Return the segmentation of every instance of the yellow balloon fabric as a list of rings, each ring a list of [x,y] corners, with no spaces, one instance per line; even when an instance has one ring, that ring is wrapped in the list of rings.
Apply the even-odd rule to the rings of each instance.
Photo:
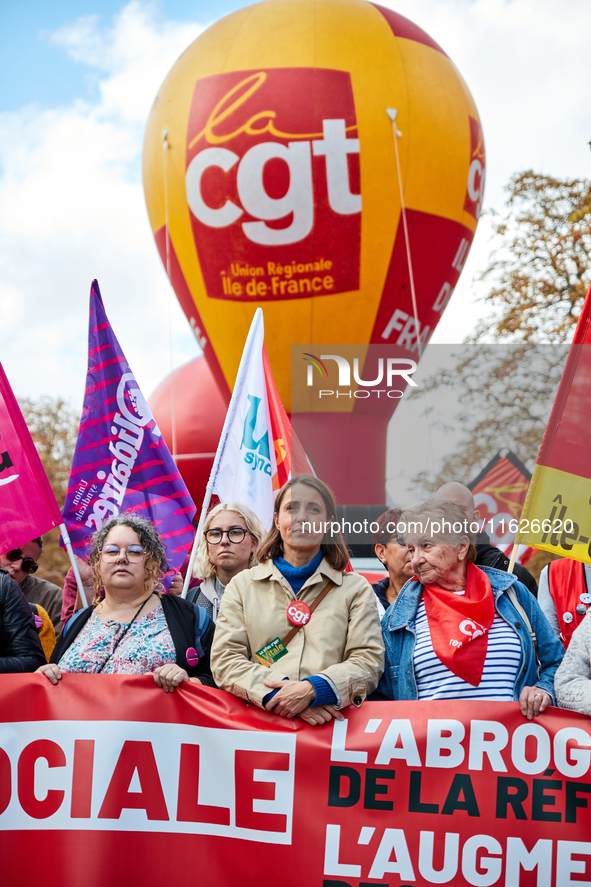
[[[466,259],[481,211],[486,157],[481,126],[473,99],[451,59],[425,32],[399,14],[363,0],[269,0],[231,14],[208,29],[180,57],[158,91],[147,125],[144,148],[144,187],[151,227],[172,283],[222,390],[231,390],[250,323],[257,305],[264,308],[267,349],[280,396],[290,413],[291,343],[392,343],[417,356],[417,341],[426,344],[446,306]],[[416,323],[410,284],[409,252],[413,270],[419,328]],[[401,212],[401,189],[406,209],[408,248]],[[354,410],[355,400],[338,408]]]

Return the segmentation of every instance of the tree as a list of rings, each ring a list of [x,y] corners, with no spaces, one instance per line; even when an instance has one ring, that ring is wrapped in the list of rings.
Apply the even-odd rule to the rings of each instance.
[[[532,343],[513,344],[465,345],[454,355],[454,367],[434,372],[411,396],[424,397],[433,392],[437,392],[437,407],[430,410],[431,433],[445,445],[445,434],[460,429],[460,438],[453,451],[443,458],[436,475],[423,470],[412,481],[419,497],[428,497],[444,483],[453,480],[468,484],[500,449],[509,448],[532,470],[562,373],[569,346],[536,345]],[[449,404],[459,405],[454,412],[450,410]]]
[[[466,342],[473,343],[458,354],[455,369],[436,372],[411,396],[420,397],[435,390],[444,404],[446,388],[454,389],[461,409],[439,421],[440,430],[452,424],[463,432],[453,452],[443,459],[436,476],[424,470],[412,480],[419,497],[434,492],[441,483],[452,480],[468,483],[498,450],[507,446],[529,467],[533,468],[554,399],[570,341],[591,281],[591,180],[563,181],[529,171],[513,175],[507,186],[508,197],[505,217],[494,226],[497,245],[480,280],[492,284],[484,300],[492,310]],[[488,339],[506,344],[475,345]]]
[[[508,196],[506,216],[493,226],[498,245],[481,277],[481,281],[493,283],[484,300],[496,312],[479,324],[471,340],[479,342],[483,339],[542,342],[570,342],[591,280],[591,180],[561,180],[529,171],[513,175],[506,187]]]
[[[64,503],[77,436],[79,424],[79,415],[62,399],[45,396],[35,400],[25,398],[19,399],[19,404],[60,508]],[[40,563],[39,574],[49,581],[53,582],[61,587],[69,565],[68,554],[59,546],[59,530],[55,528],[44,536],[43,554]]]

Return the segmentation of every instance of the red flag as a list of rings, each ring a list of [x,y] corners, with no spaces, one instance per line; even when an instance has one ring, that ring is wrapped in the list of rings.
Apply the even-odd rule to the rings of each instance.
[[[263,365],[272,435],[276,459],[277,471],[273,478],[273,490],[278,491],[290,477],[302,474],[315,474],[304,449],[292,426],[279,396],[274,380],[265,346],[263,344]]]
[[[20,546],[61,524],[62,516],[31,436],[3,369],[0,363],[0,551],[5,552]]]
[[[531,476],[527,468],[512,451],[505,449],[496,454],[473,481],[469,485],[474,497],[475,507],[478,512],[478,522],[480,530],[488,534],[492,543],[502,549],[510,556],[518,525],[518,520],[524,504]],[[536,550],[522,545],[517,557],[521,564],[526,563]]]
[[[589,435],[591,424],[591,287],[581,313],[537,460],[520,523],[518,539],[537,548],[553,552],[581,562],[591,563],[591,439]]]

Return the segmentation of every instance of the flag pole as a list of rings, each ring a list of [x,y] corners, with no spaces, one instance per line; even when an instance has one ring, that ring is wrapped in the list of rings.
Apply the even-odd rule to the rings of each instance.
[[[65,523],[59,524],[59,527],[63,541],[68,553],[76,581],[79,594],[84,607],[88,607],[88,603],[85,591],[80,574],[78,566],[76,562],[69,535]]]
[[[224,453],[227,440],[238,405],[241,392],[249,364],[254,340],[259,324],[263,324],[263,312],[259,306],[255,312],[246,340],[229,405],[207,485],[200,516],[194,539],[189,562],[183,586],[182,597],[186,598],[201,535],[209,506],[221,459]]]
[[[513,547],[511,555],[509,564],[507,568],[507,573],[514,573],[514,569],[516,561],[518,551],[520,544],[519,542],[515,541]]]

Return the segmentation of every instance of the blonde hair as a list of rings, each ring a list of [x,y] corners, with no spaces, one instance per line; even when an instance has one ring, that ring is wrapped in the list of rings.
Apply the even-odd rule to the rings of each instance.
[[[212,521],[216,516],[225,512],[233,512],[243,518],[248,531],[256,540],[257,545],[250,558],[248,566],[251,567],[258,563],[256,556],[256,550],[266,535],[266,531],[253,511],[246,506],[236,502],[219,503],[208,514],[203,527],[203,531],[199,541],[198,550],[193,569],[193,575],[198,578],[205,579],[216,575],[216,568],[210,561],[205,533],[211,526]]]

